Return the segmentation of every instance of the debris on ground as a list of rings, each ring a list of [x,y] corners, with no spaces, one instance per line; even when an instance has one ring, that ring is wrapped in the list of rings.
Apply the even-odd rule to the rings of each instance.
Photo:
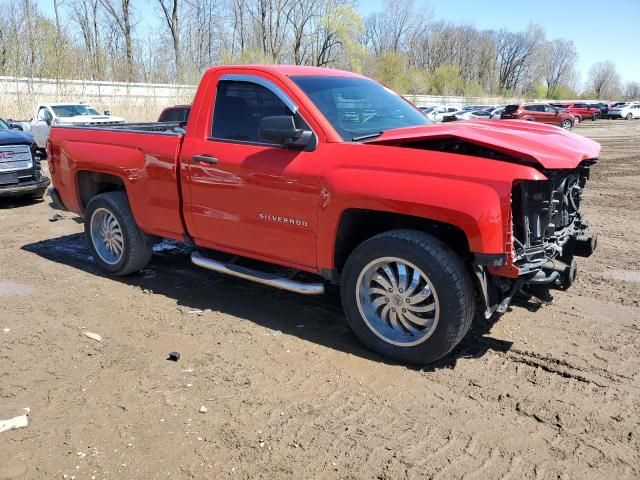
[[[82,334],[89,338],[101,343],[102,341],[103,343],[103,338],[99,334],[87,331],[86,331]]]
[[[55,222],[61,220],[65,218],[63,215],[57,213],[55,214],[49,218],[50,223],[51,222]]]
[[[208,408],[204,405],[200,407],[199,411],[200,413],[204,413],[208,412]]]
[[[30,413],[30,408],[24,408],[26,413],[7,420],[0,420],[0,433],[14,429],[23,428],[28,425],[28,416]]]
[[[173,351],[175,352],[170,352],[168,357],[167,360],[170,360],[176,362],[180,359],[180,354],[181,353]]]

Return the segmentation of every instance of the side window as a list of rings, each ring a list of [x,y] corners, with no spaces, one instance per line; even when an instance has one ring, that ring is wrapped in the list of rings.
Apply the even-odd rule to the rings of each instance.
[[[531,105],[527,105],[529,106],[524,106],[524,110],[531,111],[535,111],[535,106]]]
[[[41,107],[39,110],[38,115],[38,119],[43,121],[47,121],[52,119],[52,115],[46,107]]]
[[[547,113],[556,113],[556,109],[554,107],[550,106],[544,106],[544,111]]]
[[[228,80],[219,81],[216,97],[213,118],[212,137],[216,139],[231,140],[254,143],[266,143],[259,138],[259,120],[267,116],[286,115],[294,115],[283,101],[269,89],[256,83]],[[309,128],[299,114],[295,114],[294,118],[297,128]]]

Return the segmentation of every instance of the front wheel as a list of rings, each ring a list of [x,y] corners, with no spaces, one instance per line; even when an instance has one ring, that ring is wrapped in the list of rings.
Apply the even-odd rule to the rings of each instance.
[[[625,118],[627,119],[625,120],[631,120],[633,119],[633,115],[632,113],[628,113]]]
[[[410,230],[396,230],[377,235],[356,248],[347,261],[342,275],[341,292],[343,306],[348,320],[356,335],[371,349],[384,356],[403,363],[423,365],[438,360],[451,351],[462,339],[470,327],[474,314],[474,292],[471,280],[461,260],[454,252],[438,239],[422,232]]]
[[[95,261],[101,268],[111,274],[121,276],[142,270],[150,261],[152,254],[152,242],[150,237],[140,230],[134,219],[126,194],[122,192],[108,192],[93,197],[89,202],[85,211],[85,233],[88,245]]]
[[[573,126],[573,122],[571,120],[567,119],[567,120],[562,121],[560,126],[564,129],[570,130]]]

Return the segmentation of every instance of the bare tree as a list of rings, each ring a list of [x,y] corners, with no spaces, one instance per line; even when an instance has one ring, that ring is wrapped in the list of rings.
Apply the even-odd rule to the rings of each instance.
[[[546,98],[552,98],[556,92],[557,88],[562,84],[566,85],[572,82],[575,73],[574,66],[577,63],[578,55],[573,41],[561,39],[556,39],[545,44],[543,48],[543,53],[545,58],[543,64],[543,73],[547,89]]]
[[[498,87],[501,92],[513,92],[522,82],[532,65],[531,61],[539,45],[542,38],[542,32],[539,27],[531,26],[527,32],[511,32],[504,30],[498,31],[495,38],[497,51],[498,75]]]
[[[598,99],[612,98],[620,93],[620,77],[613,62],[609,60],[606,61],[595,63],[590,69],[588,74],[590,86],[596,94]]]
[[[131,11],[131,0],[99,0],[101,4],[116,26],[118,31],[123,38],[125,45],[126,69],[126,80],[130,82],[134,81],[135,77],[132,34],[133,36],[133,27]]]
[[[640,100],[640,83],[636,81],[630,81],[625,84],[624,94],[625,100]]]
[[[89,77],[93,80],[103,78],[102,51],[102,40],[100,36],[99,15],[99,0],[75,0],[70,4],[71,18],[78,26],[84,47],[88,55],[88,63]]]
[[[414,0],[385,0],[383,11],[370,14],[365,21],[366,36],[368,42],[376,55],[380,55],[390,51],[395,53],[399,52],[407,35],[419,21],[419,15],[414,6]]]
[[[157,0],[162,11],[165,22],[171,37],[174,56],[175,75],[176,79],[182,78],[181,63],[180,38],[181,30],[181,26],[179,13],[182,9],[182,4],[181,0]]]

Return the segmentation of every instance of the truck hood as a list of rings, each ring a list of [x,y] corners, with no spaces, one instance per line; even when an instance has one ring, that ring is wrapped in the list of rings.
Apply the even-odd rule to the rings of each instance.
[[[60,124],[74,124],[101,123],[105,123],[124,122],[123,118],[111,116],[104,116],[78,115],[80,116],[66,117],[58,117]]]
[[[30,134],[26,134],[22,132],[15,130],[0,130],[0,146],[8,145],[23,144],[31,145],[33,142],[33,138]]]
[[[546,169],[573,169],[584,160],[598,158],[601,144],[558,127],[538,123],[515,120],[502,120],[498,122],[489,120],[468,120],[390,130],[374,139],[363,142],[369,144],[412,147],[412,144],[432,140],[458,140],[467,142],[505,154],[516,159],[540,165]]]

